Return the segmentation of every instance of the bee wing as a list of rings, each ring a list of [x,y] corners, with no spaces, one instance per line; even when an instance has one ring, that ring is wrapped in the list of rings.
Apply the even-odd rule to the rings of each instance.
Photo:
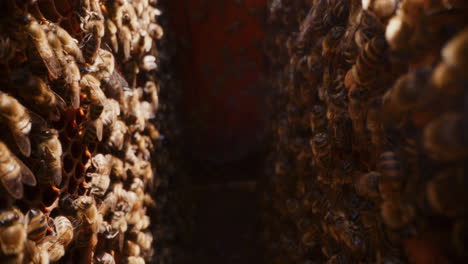
[[[36,127],[43,128],[47,128],[47,122],[43,117],[36,113],[31,111],[28,112],[31,118],[32,125],[33,127],[33,131]]]
[[[24,156],[29,157],[31,153],[31,145],[30,141],[29,136],[21,133],[12,133],[14,140],[20,151]]]
[[[61,171],[62,166],[60,166],[60,167],[52,169],[49,173],[52,173],[52,178],[55,186],[59,186],[62,180],[62,169]],[[47,146],[45,149],[46,160],[53,160],[60,159],[60,157],[56,157],[56,156]]]
[[[54,92],[53,92],[56,99],[58,109],[60,110],[64,110],[65,109],[67,105],[65,101],[61,96]]]
[[[23,196],[23,185],[22,185],[20,177],[11,177],[3,175],[0,179],[4,187],[11,196],[16,199],[21,199]]]
[[[58,59],[55,55],[52,49],[48,43],[46,42],[47,43],[43,43],[40,45],[36,45],[38,51],[43,61],[49,72],[49,74],[52,80],[56,80],[62,76],[62,67]]]
[[[37,183],[36,179],[33,173],[19,158],[15,157],[15,159],[20,167],[21,175],[22,175],[21,180],[21,182],[30,186],[35,186]]]
[[[51,109],[50,110],[48,114],[50,119],[53,121],[57,121],[60,119],[61,115],[61,111],[62,111],[66,108],[66,104],[62,97],[61,97],[57,94],[54,91],[54,95],[56,99],[56,106]]]
[[[103,135],[103,124],[101,120],[102,119],[97,119],[95,122],[94,126],[95,126],[96,132],[96,136],[99,142],[100,140],[101,142]]]
[[[81,88],[79,84],[80,83],[73,81],[70,85],[70,94],[72,107],[75,109],[78,109],[80,105],[80,92]]]

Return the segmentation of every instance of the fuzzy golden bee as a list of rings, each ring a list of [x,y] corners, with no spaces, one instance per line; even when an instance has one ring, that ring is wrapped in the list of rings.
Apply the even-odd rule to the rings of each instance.
[[[5,122],[8,127],[9,127],[15,142],[22,154],[29,157],[31,153],[31,145],[29,135],[32,126],[31,119],[27,109],[21,104],[13,97],[3,92],[0,92],[0,113],[1,121]]]
[[[66,104],[62,98],[52,90],[48,84],[44,80],[38,76],[33,75],[30,71],[25,70],[21,70],[15,75],[13,80],[14,84],[17,88],[20,95],[33,109],[37,109],[37,112],[45,116],[54,121],[58,121],[61,115],[60,111],[61,111],[65,108]]]
[[[375,80],[375,72],[381,65],[384,61],[385,57],[385,52],[387,48],[387,44],[385,39],[380,37],[372,37],[364,46],[361,52],[358,56],[355,64],[353,74],[354,80],[358,83],[362,85],[367,85],[371,82]]]
[[[12,153],[4,143],[0,141],[0,180],[3,186],[12,197],[16,199],[19,199],[23,197],[23,183],[31,186],[36,186],[36,179],[34,175],[28,167],[18,158]]]
[[[63,216],[56,216],[53,221],[55,229],[57,240],[59,243],[66,247],[67,246],[72,242],[74,234],[74,228],[71,222],[67,217]]]
[[[6,255],[18,255],[23,254],[24,244],[26,240],[27,234],[26,230],[24,226],[24,215],[16,208],[12,208],[0,212],[0,248],[2,253]]]
[[[29,210],[26,216],[27,231],[27,235],[28,239],[38,242],[42,240],[45,236],[49,228],[48,221],[47,217],[44,215],[42,211],[36,209],[32,209],[30,210]]]
[[[24,24],[27,32],[31,38],[39,54],[48,70],[49,75],[53,79],[59,79],[62,75],[62,68],[59,60],[56,56],[47,38],[47,34],[33,16],[29,14],[26,14],[23,19]]]
[[[50,184],[55,186],[59,186],[62,181],[62,154],[63,152],[61,143],[58,137],[58,131],[54,129],[42,129],[38,134],[38,139],[37,150],[38,156],[40,160],[40,169],[38,173],[38,179],[40,183],[46,184]]]
[[[467,153],[464,142],[463,131],[464,116],[461,113],[449,112],[444,114],[443,114],[437,119],[432,121],[424,128],[423,139],[423,144],[428,154],[432,159],[446,161],[461,160],[467,157]]]

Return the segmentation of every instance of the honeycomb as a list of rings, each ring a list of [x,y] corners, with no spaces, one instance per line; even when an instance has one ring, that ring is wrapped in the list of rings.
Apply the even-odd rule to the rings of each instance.
[[[167,174],[156,172],[156,164],[167,156],[162,140],[166,138],[160,132],[162,121],[157,115],[168,112],[166,104],[159,102],[160,80],[157,74],[160,52],[157,46],[164,33],[157,19],[162,13],[154,0],[127,1],[67,0],[28,1],[13,0],[0,3],[2,15],[0,30],[0,56],[3,79],[0,94],[0,124],[5,132],[0,138],[1,147],[0,182],[0,256],[5,263],[147,263],[155,260],[154,233],[161,221],[153,216],[163,207],[164,193],[154,199],[154,191],[166,180]]]
[[[263,230],[260,238],[264,246],[266,263],[463,263],[467,258],[465,188],[467,152],[466,132],[466,47],[468,43],[467,18],[467,4],[463,1],[439,1],[381,0],[359,1],[325,0],[303,1],[273,0],[268,3],[266,50],[269,60],[268,79],[272,92],[270,97],[272,142],[261,187],[262,219]]]

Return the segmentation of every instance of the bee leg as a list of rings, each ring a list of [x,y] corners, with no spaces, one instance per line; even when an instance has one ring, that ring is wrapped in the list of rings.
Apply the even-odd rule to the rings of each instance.
[[[83,188],[88,189],[89,188],[89,184],[85,181],[84,180],[81,184]]]
[[[58,194],[62,193],[61,192],[61,190],[57,187],[54,185],[51,186],[51,187],[54,192]]]

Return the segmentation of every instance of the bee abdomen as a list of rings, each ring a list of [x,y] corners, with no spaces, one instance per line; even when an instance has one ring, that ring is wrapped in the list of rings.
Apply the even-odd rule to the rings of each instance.
[[[355,73],[357,78],[354,78],[361,82],[365,82],[377,77],[375,73],[379,69],[380,65],[385,58],[385,52],[388,46],[384,38],[379,37],[375,37],[368,41],[359,55],[356,61],[355,65],[356,69]]]
[[[27,235],[28,239],[35,241],[38,241],[42,239],[46,234],[48,225],[46,217],[43,213],[38,210],[30,210],[31,217],[30,221],[28,225]]]

